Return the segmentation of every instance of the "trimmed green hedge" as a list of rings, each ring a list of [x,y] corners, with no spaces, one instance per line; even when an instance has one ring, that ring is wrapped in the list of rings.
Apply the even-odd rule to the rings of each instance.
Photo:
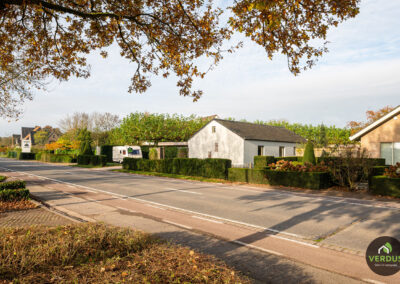
[[[271,156],[254,156],[254,168],[264,168],[270,164],[275,163],[276,161],[275,157]]]
[[[400,198],[400,178],[391,178],[384,176],[374,176],[370,179],[369,188],[373,194],[387,196],[391,196]]]
[[[17,154],[19,154],[15,151],[8,151],[7,153],[7,157],[10,158],[17,158]]]
[[[107,158],[107,162],[113,162],[113,146],[111,145],[104,145],[100,147],[100,155],[105,155]]]
[[[339,157],[321,157],[317,158],[317,160],[318,163],[324,162],[326,164],[330,163],[328,162],[333,162],[334,164],[337,160],[342,159]],[[370,158],[368,159],[372,161],[373,166],[385,166],[385,159],[379,158]],[[356,159],[358,158],[353,158]]]
[[[272,170],[252,169],[234,168],[230,168],[229,171],[229,180],[232,181],[253,183],[260,184],[280,185],[283,186],[296,187],[314,189],[320,189],[329,188],[332,184],[331,178],[329,173],[323,172],[298,172],[278,171]]]
[[[390,167],[388,166],[375,166],[373,167],[372,167],[370,176],[379,176],[384,174],[385,170],[386,169]]]
[[[271,185],[279,185],[284,186],[304,188],[315,189],[321,189],[328,188],[332,186],[332,182],[330,173],[324,172],[293,172],[285,171],[265,170],[267,179]]]
[[[6,189],[0,191],[0,201],[14,201],[24,199],[29,199],[29,190],[27,189]]]
[[[17,154],[17,159],[22,160],[35,160],[35,153],[25,153],[21,152]]]
[[[178,147],[173,146],[169,146],[164,148],[165,149],[164,158],[166,159],[170,159],[177,158],[178,152]]]
[[[230,168],[229,171],[228,178],[230,181],[237,182],[244,182],[258,184],[269,184],[269,183],[266,177],[265,170],[261,169],[236,168]]]
[[[39,161],[45,162],[60,163],[75,163],[77,160],[75,156],[67,154],[54,154],[43,152],[39,152],[41,153],[37,153],[35,159]]]
[[[282,160],[286,161],[295,162],[299,162],[297,161],[302,162],[300,161],[299,160],[300,157],[302,161],[302,157],[293,156],[289,156],[287,157],[277,157],[275,158],[277,162],[278,161]]]
[[[11,189],[21,189],[26,187],[26,182],[21,180],[16,180],[14,181],[4,182],[0,183],[0,191]]]
[[[0,176],[0,182],[2,182],[6,180],[8,178],[5,176]]]
[[[157,160],[152,160],[128,158],[124,158],[123,163],[123,168],[128,170],[167,173],[191,176],[199,176],[212,178],[227,179],[228,175],[228,170],[231,166],[231,161],[226,159],[203,159],[181,158]]]
[[[103,155],[78,155],[77,161],[78,165],[84,165],[101,166],[105,166],[107,163],[107,156]]]

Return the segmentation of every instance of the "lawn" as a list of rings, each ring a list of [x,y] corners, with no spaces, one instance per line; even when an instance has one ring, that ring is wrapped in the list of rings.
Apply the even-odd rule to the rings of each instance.
[[[165,243],[143,232],[108,226],[97,223],[88,223],[50,228],[42,227],[16,228],[0,228],[0,279],[15,283],[47,283],[51,282],[64,283],[206,283],[250,283],[250,281],[211,256],[201,254],[186,248]]]

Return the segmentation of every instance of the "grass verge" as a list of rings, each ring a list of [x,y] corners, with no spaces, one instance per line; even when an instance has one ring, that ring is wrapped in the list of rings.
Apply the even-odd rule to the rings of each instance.
[[[250,283],[248,279],[241,276],[221,262],[208,255],[200,254],[185,248],[164,243],[142,232],[108,226],[96,223],[90,223],[50,228],[40,227],[0,229],[0,278],[15,283],[120,283],[124,282],[133,283]]]
[[[76,164],[74,165],[70,165],[73,167],[90,168],[102,168],[106,167],[121,166],[121,164],[117,163],[108,163],[104,166],[100,166],[86,165],[81,165]]]
[[[116,170],[111,170],[113,171],[126,173],[144,175],[152,176],[165,177],[171,178],[182,179],[200,181],[206,182],[223,183],[232,183],[232,182],[222,179],[217,179],[201,177],[193,176],[189,176],[174,174],[162,173],[154,172],[138,171],[119,169],[114,169]]]

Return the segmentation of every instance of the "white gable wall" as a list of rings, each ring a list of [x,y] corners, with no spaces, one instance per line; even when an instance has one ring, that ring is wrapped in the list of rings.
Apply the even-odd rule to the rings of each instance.
[[[208,124],[191,138],[188,140],[189,154],[189,158],[198,158],[203,159],[208,158],[208,153],[211,152],[211,158],[221,158],[230,159],[233,165],[244,165],[244,139],[231,131],[216,121],[212,121]],[[216,126],[216,132],[212,134],[212,127]],[[215,151],[215,143],[218,143],[218,152]]]
[[[263,156],[270,156],[279,157],[279,147],[281,146],[285,147],[284,150],[284,156],[296,156],[295,149],[297,143],[281,142],[260,141],[254,140],[245,140],[244,145],[244,164],[253,163],[254,156],[258,155],[258,146],[264,146],[264,151]]]

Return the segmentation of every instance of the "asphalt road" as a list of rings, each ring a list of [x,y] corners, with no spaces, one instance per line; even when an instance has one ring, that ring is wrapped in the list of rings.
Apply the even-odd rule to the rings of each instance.
[[[134,175],[105,171],[95,171],[86,169],[6,159],[0,159],[0,170],[5,169],[22,172],[112,193],[121,196],[128,196],[135,200],[151,202],[155,205],[159,204],[209,217],[247,226],[252,226],[295,238],[307,240],[318,240],[320,244],[330,244],[363,252],[372,240],[380,236],[390,236],[400,239],[400,204],[396,202],[381,202],[337,197],[333,197],[274,189],[262,189],[236,185],[204,183],[156,177]]]

